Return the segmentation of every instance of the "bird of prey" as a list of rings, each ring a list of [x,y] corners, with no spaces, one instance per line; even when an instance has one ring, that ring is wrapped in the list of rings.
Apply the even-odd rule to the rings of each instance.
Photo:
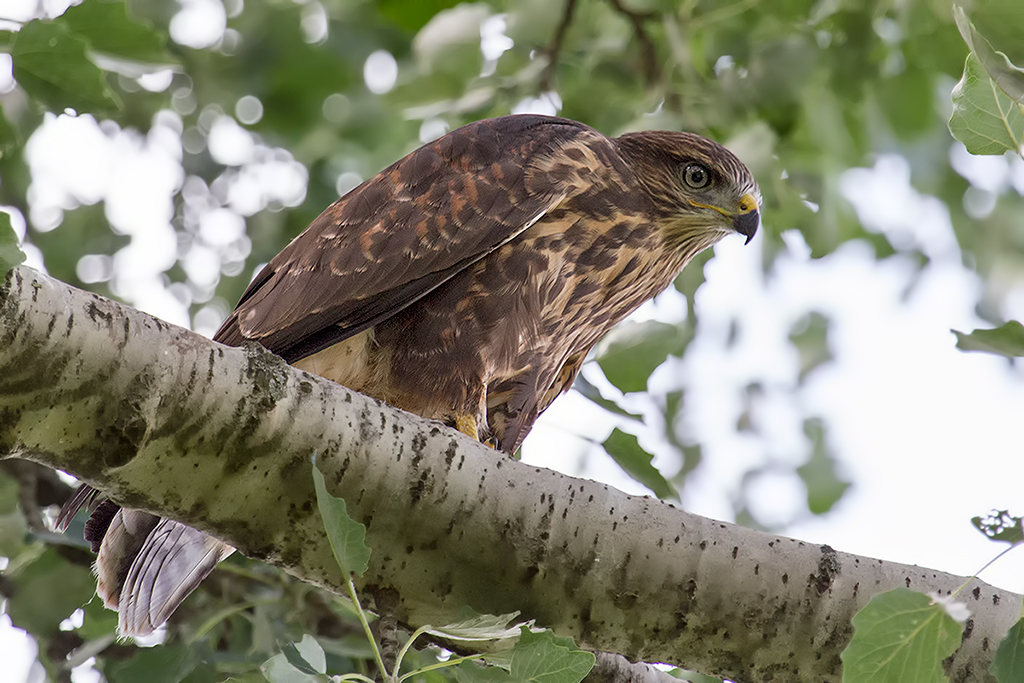
[[[257,275],[213,339],[229,346],[255,340],[295,366],[424,417],[440,420],[511,455],[552,400],[569,388],[591,348],[613,326],[668,285],[693,256],[733,232],[752,239],[759,225],[760,193],[748,169],[723,146],[695,134],[660,131],[632,132],[612,139],[581,123],[552,116],[515,115],[481,121],[459,128],[409,154],[333,203]],[[85,533],[97,551],[98,592],[108,606],[118,610],[121,635],[143,635],[157,628],[232,548],[183,524],[95,499],[95,492],[84,486],[61,512],[62,525],[86,503],[93,509]]]

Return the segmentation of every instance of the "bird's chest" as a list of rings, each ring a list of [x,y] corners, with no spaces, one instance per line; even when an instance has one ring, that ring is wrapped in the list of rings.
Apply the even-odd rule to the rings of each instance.
[[[592,346],[613,326],[669,283],[683,265],[665,250],[655,227],[638,219],[623,217],[587,221],[557,215],[535,226],[470,269],[468,292],[474,313],[492,360],[491,377],[505,376],[543,362],[557,370],[567,357]]]

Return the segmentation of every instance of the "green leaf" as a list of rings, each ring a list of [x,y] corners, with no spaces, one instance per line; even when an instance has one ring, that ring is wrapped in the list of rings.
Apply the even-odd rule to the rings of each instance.
[[[1001,154],[1008,150],[1019,154],[1024,140],[1024,114],[1016,103],[995,85],[984,70],[976,56],[972,52],[967,59],[963,76],[952,91],[953,111],[949,123],[949,129],[954,138],[962,142],[971,154]]]
[[[12,226],[9,214],[0,211],[0,280],[12,269],[24,263],[26,256],[20,247],[19,239]]]
[[[689,341],[689,334],[679,327],[656,321],[635,322],[627,321],[614,329],[599,345],[596,351],[596,359],[607,379],[624,393],[646,390],[649,375],[671,354],[680,355]]]
[[[498,666],[490,666],[474,661],[464,661],[455,668],[456,680],[460,683],[512,683],[515,679],[504,669]]]
[[[301,670],[292,665],[284,653],[279,653],[262,664],[260,668],[265,678],[272,683],[324,683],[329,680],[326,675],[317,673],[310,673]]]
[[[608,399],[603,396],[598,388],[581,375],[576,378],[572,386],[572,388],[580,394],[594,403],[608,411],[635,421],[642,422],[642,416],[631,412],[620,406],[612,400]]]
[[[611,434],[602,445],[607,453],[615,460],[630,477],[647,487],[660,498],[669,498],[678,499],[678,494],[675,489],[652,464],[653,455],[644,450],[639,444],[637,437],[615,428]]]
[[[807,502],[809,510],[816,515],[826,514],[837,503],[849,488],[851,484],[839,476],[836,463],[827,446],[823,421],[817,418],[812,418],[805,421],[804,426],[805,433],[812,444],[812,453],[808,462],[797,468],[796,472],[804,482],[807,490]]]
[[[972,22],[968,19],[963,7],[954,4],[953,15],[960,33],[989,76],[1000,89],[1018,104],[1024,105],[1024,70],[1013,64],[1004,52],[996,51],[987,39],[977,30]],[[1024,12],[1018,17],[1024,20]]]
[[[1018,621],[1010,628],[1005,637],[1001,641],[989,670],[995,677],[999,683],[1016,683],[1024,680],[1024,619]]]
[[[985,516],[977,516],[972,518],[972,524],[982,533],[991,540],[1008,542],[1014,545],[1024,542],[1024,524],[1021,517],[1011,516],[1007,510],[994,510]]]
[[[118,109],[120,105],[107,85],[103,72],[86,57],[87,43],[71,33],[63,23],[41,20],[34,20],[25,25],[18,33],[12,50],[13,76],[27,93],[52,111],[60,112],[69,107],[79,112],[107,113]]]
[[[292,643],[285,647],[282,653],[293,667],[307,674],[326,674],[326,656],[323,649],[315,638],[309,634],[305,634],[299,643]]]
[[[963,625],[950,616],[943,605],[934,603],[929,596],[904,588],[899,588],[873,597],[867,605],[855,615],[852,621],[855,630],[854,637],[842,654],[844,683],[948,683],[942,667],[942,660],[951,655],[960,645]]]
[[[502,615],[477,614],[467,607],[462,610],[463,614],[469,612],[466,617],[454,623],[436,627],[431,626],[426,633],[450,640],[465,641],[484,641],[517,638],[520,634],[520,629],[523,624],[509,625],[518,616],[519,612]]]
[[[957,348],[966,351],[980,351],[1008,357],[1019,357],[1024,356],[1024,325],[1016,321],[1011,321],[997,328],[991,329],[977,329],[969,334],[953,330],[952,331],[957,337]]]
[[[166,49],[167,37],[149,25],[132,20],[128,15],[125,3],[119,0],[90,0],[68,9],[59,19],[79,38],[84,38],[95,51],[143,63],[167,65],[178,62]]]
[[[513,680],[522,683],[579,683],[592,669],[596,660],[594,654],[578,649],[570,638],[559,638],[549,631],[534,633],[523,626],[520,639],[512,652],[511,669],[510,673]]]
[[[319,509],[335,556],[341,568],[346,574],[353,573],[360,576],[367,570],[371,551],[365,543],[365,527],[348,516],[346,501],[331,495],[327,492],[323,476],[314,462],[313,475]]]
[[[198,656],[194,649],[183,645],[168,645],[157,647],[139,649],[130,659],[110,664],[104,672],[110,683],[135,683],[139,681],[150,683],[177,683],[186,677],[196,666],[199,662]]]

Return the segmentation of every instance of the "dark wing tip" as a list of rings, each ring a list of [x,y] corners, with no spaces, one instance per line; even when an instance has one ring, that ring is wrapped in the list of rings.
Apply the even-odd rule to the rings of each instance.
[[[79,510],[84,507],[90,508],[94,505],[96,497],[100,494],[97,490],[86,484],[81,484],[72,495],[62,506],[55,521],[55,530],[59,532],[64,532]]]

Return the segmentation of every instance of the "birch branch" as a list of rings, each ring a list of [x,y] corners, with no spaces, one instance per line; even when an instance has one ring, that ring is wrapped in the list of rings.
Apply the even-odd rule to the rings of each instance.
[[[232,349],[114,302],[21,267],[11,272],[0,292],[0,457],[21,456],[72,473],[123,504],[180,520],[229,542],[246,555],[271,563],[304,580],[341,594],[345,588],[318,515],[310,470],[314,452],[332,493],[345,499],[354,518],[366,525],[372,559],[360,590],[395,589],[397,619],[411,626],[449,623],[463,606],[494,615],[516,611],[589,649],[619,654],[633,661],[666,662],[740,681],[840,681],[840,653],[852,635],[851,617],[872,595],[899,586],[947,594],[965,579],[933,570],[870,559],[689,514],[652,498],[629,496],[607,486],[515,462],[439,424],[403,412],[288,365],[259,346]],[[954,681],[984,681],[996,645],[1020,613],[1021,597],[976,581],[963,595],[972,613],[960,650],[947,663]]]

